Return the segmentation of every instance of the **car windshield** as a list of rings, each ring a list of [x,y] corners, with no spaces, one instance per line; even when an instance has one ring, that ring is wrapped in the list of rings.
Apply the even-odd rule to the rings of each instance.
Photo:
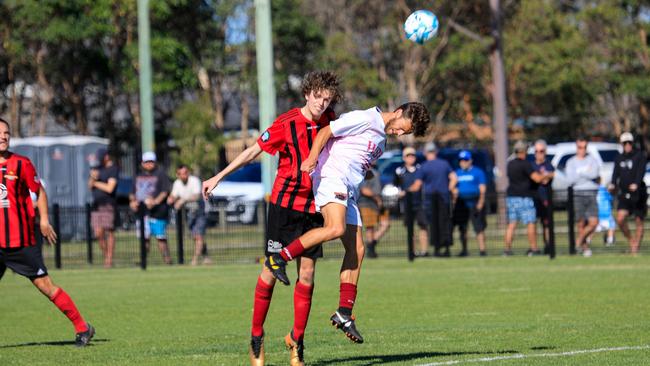
[[[227,176],[223,181],[236,182],[261,182],[261,163],[252,163],[242,167],[238,170]]]
[[[619,153],[618,150],[600,150],[599,153],[603,162],[614,162]]]

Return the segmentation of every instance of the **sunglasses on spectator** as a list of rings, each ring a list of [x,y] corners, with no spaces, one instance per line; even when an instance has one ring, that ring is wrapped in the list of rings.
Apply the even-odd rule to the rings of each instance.
[[[622,145],[628,144],[632,145],[633,143],[630,141],[626,141],[622,143],[624,144]]]
[[[535,153],[545,153],[546,150],[535,150]]]

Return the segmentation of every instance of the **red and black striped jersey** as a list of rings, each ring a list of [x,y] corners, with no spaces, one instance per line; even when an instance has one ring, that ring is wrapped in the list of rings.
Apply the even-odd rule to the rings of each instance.
[[[335,120],[335,113],[330,109],[325,111],[318,122],[309,120],[301,113],[300,108],[294,108],[279,116],[269,128],[258,138],[257,142],[262,150],[272,155],[279,153],[279,159],[277,173],[273,187],[270,202],[283,207],[302,212],[315,213],[314,198],[312,190],[312,182],[308,173],[300,171],[301,164],[308,156],[313,142],[320,128],[328,125],[330,121]]]
[[[9,158],[0,164],[0,248],[17,248],[35,245],[34,222],[35,211],[29,192],[39,192],[41,185],[33,165],[28,158],[11,152]]]

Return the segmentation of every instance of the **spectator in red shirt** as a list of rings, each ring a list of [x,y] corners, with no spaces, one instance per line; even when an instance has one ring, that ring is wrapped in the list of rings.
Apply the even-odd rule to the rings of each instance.
[[[47,197],[45,191],[41,185],[34,167],[28,158],[9,151],[10,135],[10,127],[8,122],[0,117],[0,280],[8,267],[16,273],[26,277],[66,315],[73,324],[76,332],[75,346],[82,347],[89,343],[95,332],[94,328],[84,320],[73,301],[64,290],[56,286],[51,279],[44,264],[40,247],[36,245],[34,232],[35,218],[35,212],[30,194],[30,190],[38,196],[36,205],[38,209],[40,221],[40,230],[44,238],[52,245],[56,240],[57,235],[49,222]]]

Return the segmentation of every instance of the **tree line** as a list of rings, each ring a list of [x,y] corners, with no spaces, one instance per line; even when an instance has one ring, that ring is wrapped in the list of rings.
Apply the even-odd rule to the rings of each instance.
[[[435,122],[430,134],[443,142],[459,141],[490,145],[492,137],[492,83],[489,60],[491,21],[488,1],[456,1],[272,0],[274,64],[278,111],[302,104],[298,81],[309,69],[334,69],[342,77],[344,97],[336,112],[376,105],[391,109],[408,100],[419,100],[428,105]],[[647,138],[650,134],[650,0],[502,0],[504,53],[511,138],[547,137],[551,142],[584,133],[609,140],[627,129]],[[0,113],[10,121],[15,136],[45,135],[53,130],[109,137],[116,147],[137,145],[139,138],[137,0],[6,0],[0,3]],[[233,124],[245,140],[249,128],[258,126],[255,56],[254,0],[159,0],[150,2],[151,46],[153,65],[154,118],[157,146],[172,152],[173,159],[209,173],[221,158],[219,153]],[[421,46],[406,40],[402,29],[403,20],[415,9],[430,9],[440,18],[439,36]]]

